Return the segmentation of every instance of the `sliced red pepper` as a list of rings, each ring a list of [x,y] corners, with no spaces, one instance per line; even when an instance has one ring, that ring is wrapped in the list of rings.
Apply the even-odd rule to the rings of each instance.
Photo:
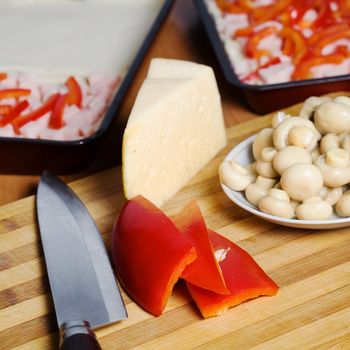
[[[247,11],[251,10],[253,6],[251,1],[249,0],[236,0],[235,2],[224,0],[216,0],[216,3],[219,8],[223,11],[227,13],[247,13]]]
[[[64,109],[67,103],[67,96],[67,94],[60,95],[56,98],[54,106],[50,117],[48,126],[51,128],[55,129],[59,129],[63,127],[64,125],[63,114],[64,116]]]
[[[321,55],[322,53],[323,48],[327,45],[340,39],[350,39],[350,29],[348,28],[347,30],[335,32],[326,36],[324,36],[317,41],[313,50],[315,56]]]
[[[292,2],[292,0],[280,0],[278,1],[277,1],[273,4],[259,7],[253,10],[252,10],[251,14],[252,20],[255,24],[258,23],[262,23],[275,18],[289,6]]]
[[[35,110],[26,115],[21,115],[15,118],[12,122],[13,127],[16,134],[20,134],[20,130],[19,129],[24,125],[29,122],[34,121],[45,115],[47,113],[53,110],[55,104],[57,99],[60,95],[61,94],[58,93],[51,95],[47,101],[41,106]]]
[[[174,285],[187,265],[193,262],[196,257],[196,253],[194,247],[179,231],[171,220],[159,209],[145,198],[141,196],[136,196],[124,205],[114,225],[113,232],[113,254],[115,269],[121,283],[130,296],[142,307],[147,311],[157,316],[161,315]]]
[[[226,287],[222,272],[214,254],[213,249],[209,240],[207,228],[199,207],[196,201],[191,201],[180,213],[173,218],[176,225],[180,231],[195,247],[197,254],[197,259],[192,263],[186,267],[181,276],[185,280],[203,288],[213,291],[220,294],[228,294],[229,292]]]
[[[4,116],[5,115],[6,115],[12,110],[13,106],[8,104],[3,104],[1,105],[0,106],[0,115]]]
[[[31,92],[31,90],[29,89],[16,88],[12,89],[8,89],[0,90],[0,99],[9,98],[15,98],[29,96]]]
[[[24,100],[13,107],[7,115],[6,115],[1,119],[0,120],[0,127],[2,127],[10,123],[22,113],[29,105],[28,101],[26,100]]]
[[[7,75],[8,77],[7,73],[3,72],[0,72],[0,81],[3,80],[7,79]]]
[[[282,50],[284,54],[291,56],[294,63],[297,64],[300,60],[305,54],[307,50],[307,44],[306,40],[302,34],[298,31],[290,27],[284,27],[279,33],[280,37],[288,43],[284,46]]]
[[[82,107],[82,91],[80,86],[76,79],[72,76],[67,79],[67,80],[65,84],[68,90],[67,99],[67,104],[70,105],[75,105],[80,108]]]
[[[269,55],[270,52],[268,50],[258,49],[258,45],[260,41],[264,38],[273,34],[277,32],[277,28],[274,26],[270,26],[262,29],[257,32],[256,32],[249,37],[245,47],[245,51],[247,56],[251,58],[260,58],[260,57]]]
[[[247,252],[229,240],[212,230],[208,230],[210,241],[216,254],[221,257],[219,263],[225,279],[226,284],[231,294],[227,295],[221,295],[199,287],[187,282],[187,286],[190,293],[204,317],[206,318],[223,314],[226,310],[247,300],[264,295],[272,296],[276,294],[279,288],[275,282],[269,277]]]

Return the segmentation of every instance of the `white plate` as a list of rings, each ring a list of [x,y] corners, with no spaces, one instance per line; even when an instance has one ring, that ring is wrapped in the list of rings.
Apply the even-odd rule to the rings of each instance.
[[[222,183],[220,184],[225,193],[232,201],[243,209],[265,220],[285,226],[308,229],[330,229],[350,226],[350,218],[340,218],[334,214],[329,220],[324,221],[318,220],[309,220],[287,219],[281,218],[261,212],[247,201],[243,192],[235,191],[231,189]],[[253,135],[234,147],[225,158],[225,162],[233,159],[243,166],[245,166],[253,162],[254,160],[251,149],[253,141],[257,135]]]

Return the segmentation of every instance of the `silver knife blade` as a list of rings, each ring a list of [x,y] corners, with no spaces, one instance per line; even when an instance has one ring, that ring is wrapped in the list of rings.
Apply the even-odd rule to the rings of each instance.
[[[95,224],[84,205],[70,188],[63,182],[48,172],[44,172],[39,183],[37,195],[37,206],[38,218],[45,258],[58,324],[60,328],[63,323],[74,320],[84,320],[89,322],[92,328],[104,325],[127,318],[127,313],[114,276],[104,244]]]

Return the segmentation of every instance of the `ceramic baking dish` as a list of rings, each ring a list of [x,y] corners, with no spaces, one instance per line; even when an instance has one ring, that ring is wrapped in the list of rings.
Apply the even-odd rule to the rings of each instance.
[[[173,0],[165,0],[160,3],[159,9],[152,24],[149,28],[141,45],[137,50],[137,53],[130,65],[118,88],[106,113],[98,131],[89,137],[73,141],[60,141],[22,138],[0,137],[0,173],[29,174],[37,174],[41,172],[45,169],[60,174],[71,174],[85,169],[91,164],[104,141],[109,133],[113,133],[112,138],[121,138],[122,130],[119,130],[118,115],[118,109],[125,94],[153,39],[167,15],[173,3]],[[112,149],[116,161],[120,158],[119,153],[121,149]],[[122,142],[116,142],[119,146]]]
[[[345,91],[349,90],[350,84],[350,75],[346,75],[315,79],[295,81],[284,83],[264,85],[253,85],[242,83],[238,78],[234,71],[216,28],[214,20],[208,10],[204,0],[194,0],[199,14],[220,65],[222,71],[227,81],[235,87],[240,89],[243,93],[250,108],[255,112],[259,114],[265,114],[288,106],[300,102],[313,95],[320,95],[337,91]]]

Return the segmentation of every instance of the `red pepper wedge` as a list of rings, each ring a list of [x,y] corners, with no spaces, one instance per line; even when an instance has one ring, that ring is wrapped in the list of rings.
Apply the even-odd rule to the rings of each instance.
[[[175,224],[179,230],[195,247],[197,254],[196,260],[186,267],[181,276],[185,280],[203,288],[213,291],[220,294],[229,294],[222,272],[214,254],[213,249],[209,240],[207,228],[199,207],[196,201],[194,200],[184,207],[184,208],[180,213],[173,217]]]
[[[53,109],[51,113],[48,126],[53,129],[59,129],[63,127],[64,126],[64,122],[63,117],[65,107],[67,103],[67,96],[68,95],[64,94],[63,95],[59,95],[56,99]]]
[[[16,134],[20,134],[20,128],[24,125],[29,122],[34,121],[45,115],[47,113],[53,110],[54,107],[57,99],[60,95],[61,94],[58,93],[51,95],[45,103],[41,106],[28,114],[24,115],[20,115],[11,121],[14,128],[14,130]]]
[[[20,102],[11,109],[10,112],[1,119],[0,120],[0,127],[2,127],[10,123],[16,118],[27,108],[28,108],[29,104],[27,100],[25,100]]]
[[[221,295],[186,282],[187,287],[190,293],[205,319],[206,318],[223,314],[226,310],[247,300],[264,295],[271,296],[276,294],[279,288],[275,282],[269,277],[247,252],[232,242],[221,235],[211,230],[208,230],[210,241],[216,253],[221,255],[221,260],[219,263],[225,279],[226,284],[231,294],[227,295]]]
[[[0,90],[0,99],[8,98],[12,98],[25,97],[30,95],[31,91],[30,89],[14,88],[12,89],[6,89]]]
[[[68,105],[75,105],[80,108],[82,107],[82,100],[83,96],[81,88],[79,84],[76,79],[72,76],[70,77],[69,77],[65,83],[66,86],[68,90],[68,92],[66,100]]]
[[[128,294],[145,310],[156,316],[161,315],[173,288],[186,266],[194,261],[196,254],[194,247],[179,231],[171,220],[158,208],[145,198],[139,195],[125,203],[113,227],[112,251],[115,269],[119,279]]]

